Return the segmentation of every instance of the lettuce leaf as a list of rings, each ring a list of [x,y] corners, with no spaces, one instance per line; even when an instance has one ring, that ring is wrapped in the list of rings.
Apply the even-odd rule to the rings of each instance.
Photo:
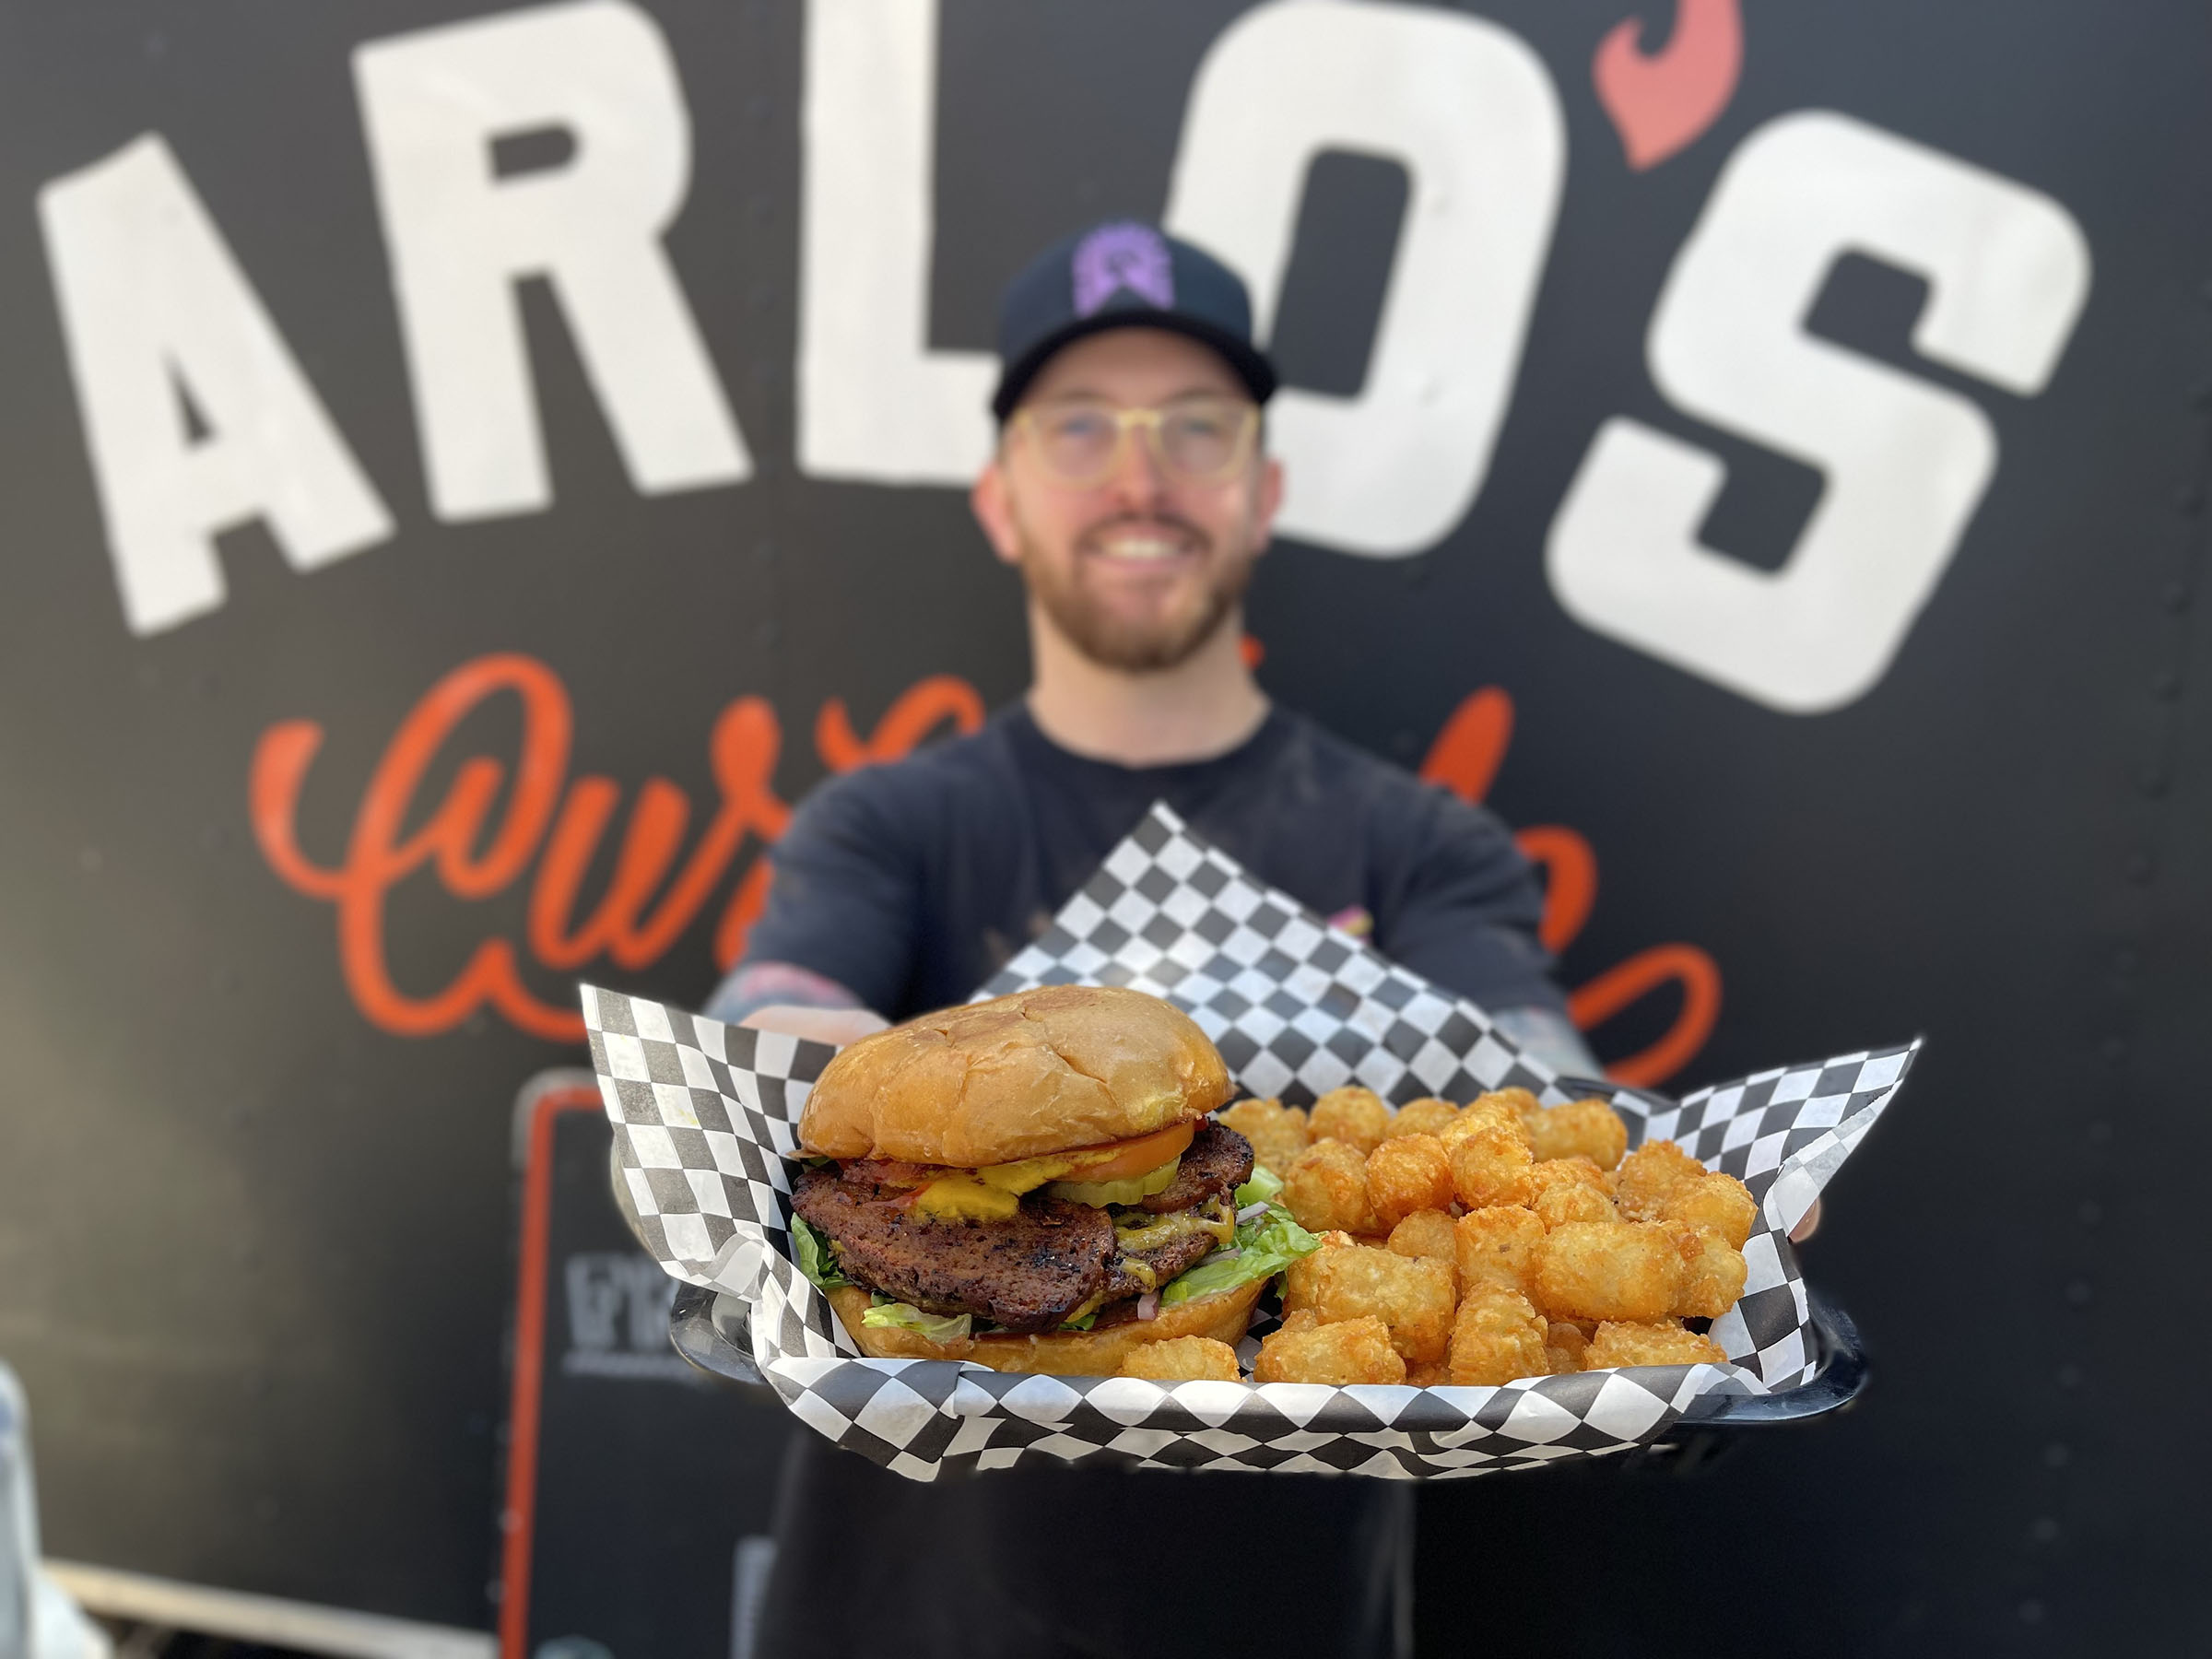
[[[804,1218],[794,1214],[791,1228],[797,1265],[804,1275],[820,1289],[846,1287],[850,1282],[836,1267],[834,1255],[828,1241]]]
[[[1262,1214],[1238,1225],[1236,1232],[1236,1254],[1220,1253],[1208,1257],[1167,1285],[1160,1293],[1162,1305],[1171,1305],[1198,1297],[1210,1295],[1272,1276],[1320,1247],[1320,1240],[1305,1230],[1281,1206],[1270,1203]],[[1259,1199],[1244,1200],[1242,1188],[1238,1194],[1241,1206]]]
[[[1095,1324],[1098,1315],[1094,1309],[1091,1312],[1065,1321],[1060,1328],[1064,1330],[1088,1331]]]
[[[1284,1186],[1283,1180],[1265,1166],[1255,1164],[1249,1180],[1234,1190],[1234,1201],[1240,1211],[1255,1203],[1273,1201]]]
[[[864,1326],[899,1328],[912,1331],[931,1341],[947,1342],[965,1339],[970,1335],[972,1321],[970,1315],[939,1316],[927,1313],[909,1304],[895,1301],[875,1293],[871,1307],[863,1313]]]

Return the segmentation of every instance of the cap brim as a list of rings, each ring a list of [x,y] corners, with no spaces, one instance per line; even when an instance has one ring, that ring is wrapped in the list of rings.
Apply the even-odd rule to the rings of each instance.
[[[1049,359],[1077,340],[1118,328],[1147,327],[1181,335],[1212,348],[1230,365],[1256,402],[1265,404],[1277,387],[1277,376],[1269,360],[1246,340],[1197,318],[1140,306],[1107,309],[1066,324],[1032,345],[1021,357],[1006,366],[990,406],[994,416],[1003,424]]]

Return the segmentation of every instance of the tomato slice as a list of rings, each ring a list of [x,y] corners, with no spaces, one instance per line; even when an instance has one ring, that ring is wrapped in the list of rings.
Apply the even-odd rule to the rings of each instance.
[[[1065,1178],[1088,1182],[1112,1181],[1147,1172],[1179,1155],[1189,1146],[1197,1124],[1188,1121],[1143,1136],[1046,1156],[1069,1164]],[[884,1187],[915,1190],[955,1171],[947,1168],[890,1159],[869,1159],[846,1161],[841,1170],[846,1177]],[[1039,1176],[1038,1185],[1050,1176]]]
[[[1195,1131],[1196,1122],[1187,1121],[1147,1135],[1094,1147],[1083,1148],[1066,1155],[1074,1165],[1067,1179],[1088,1182],[1100,1182],[1143,1174],[1177,1157],[1189,1146]]]

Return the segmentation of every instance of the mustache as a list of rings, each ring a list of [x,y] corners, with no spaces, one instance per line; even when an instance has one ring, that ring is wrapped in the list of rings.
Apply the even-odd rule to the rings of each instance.
[[[1077,538],[1078,548],[1090,548],[1116,532],[1129,530],[1166,531],[1202,551],[1210,551],[1212,541],[1206,532],[1189,521],[1169,512],[1121,513],[1100,521],[1086,528]]]

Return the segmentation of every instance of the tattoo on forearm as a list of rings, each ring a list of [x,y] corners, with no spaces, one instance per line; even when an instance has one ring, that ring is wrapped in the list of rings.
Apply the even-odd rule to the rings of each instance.
[[[863,999],[838,982],[793,963],[764,960],[742,962],[722,982],[703,1011],[707,1017],[729,1025],[737,1023],[762,1007],[778,1005],[835,1009],[863,1007]]]

